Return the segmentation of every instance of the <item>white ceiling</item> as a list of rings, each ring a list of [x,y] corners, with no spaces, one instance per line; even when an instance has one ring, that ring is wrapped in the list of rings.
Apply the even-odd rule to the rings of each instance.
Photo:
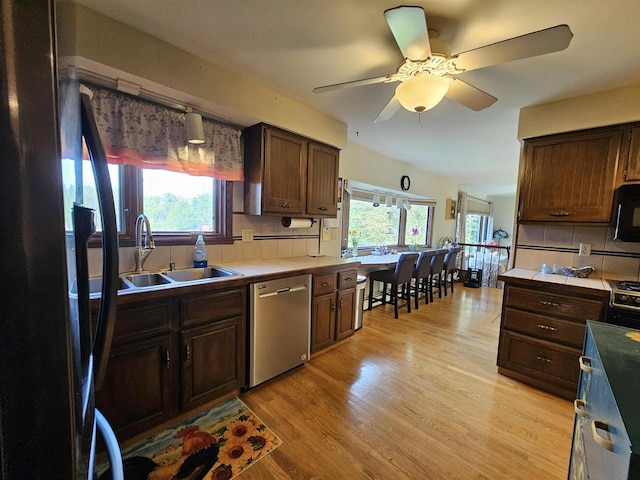
[[[456,53],[559,24],[568,24],[574,35],[570,45],[563,51],[464,73],[459,78],[499,98],[497,104],[477,113],[447,99],[421,116],[402,109],[389,121],[375,125],[372,121],[392,96],[396,84],[377,84],[320,94],[312,94],[313,87],[394,73],[403,59],[386,22],[383,10],[403,4],[394,0],[79,0],[82,4],[226,68],[235,71],[343,120],[348,126],[349,141],[448,178],[479,194],[514,193],[520,145],[516,137],[519,108],[594,92],[640,83],[640,0],[433,0],[408,3],[424,7],[429,28],[436,29]]]

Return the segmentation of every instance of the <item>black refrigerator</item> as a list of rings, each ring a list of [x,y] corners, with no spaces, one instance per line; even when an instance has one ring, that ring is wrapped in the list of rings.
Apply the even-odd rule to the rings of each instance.
[[[54,0],[0,0],[0,83],[2,107],[0,117],[0,193],[2,200],[0,210],[1,265],[0,314],[0,479],[93,479],[96,432],[100,432],[111,449],[109,458],[121,466],[117,443],[106,421],[94,407],[94,390],[100,386],[106,366],[115,316],[118,267],[117,232],[112,194],[104,156],[87,96],[76,94],[76,126],[86,143],[99,190],[103,253],[101,301],[97,321],[92,322],[90,314],[86,244],[94,229],[93,210],[74,205],[74,229],[65,228],[61,170],[59,85],[56,74]]]

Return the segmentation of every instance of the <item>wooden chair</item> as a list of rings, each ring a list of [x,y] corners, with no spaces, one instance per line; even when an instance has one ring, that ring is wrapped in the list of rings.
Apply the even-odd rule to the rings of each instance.
[[[408,254],[401,254],[396,265],[395,269],[372,272],[369,276],[369,304],[368,309],[371,310],[374,300],[378,300],[383,304],[389,303],[394,305],[394,315],[397,320],[398,316],[398,308],[399,298],[405,298],[408,312],[411,313],[411,301],[409,288],[415,263],[418,258],[418,254],[414,253]],[[374,281],[378,281],[383,283],[383,289],[379,297],[374,298],[373,291]],[[389,299],[387,302],[387,287],[390,286]]]
[[[456,261],[458,253],[461,249],[461,247],[457,247],[451,247],[448,251],[445,257],[444,262],[443,271],[444,269],[444,277],[442,280],[445,296],[447,296],[447,288],[449,284],[452,294],[454,291],[454,271],[456,267]]]
[[[441,286],[442,282],[442,275],[444,267],[444,262],[445,256],[448,252],[448,249],[438,249],[436,254],[431,258],[430,272],[429,291],[430,301],[433,302],[434,298],[433,294],[434,288],[437,288],[438,294],[438,298],[442,298],[442,290]]]
[[[433,257],[438,253],[437,250],[427,251],[421,252],[413,272],[411,290],[414,294],[415,304],[415,308],[419,309],[419,294],[424,293],[425,304],[429,304],[429,286],[431,271],[431,262]]]

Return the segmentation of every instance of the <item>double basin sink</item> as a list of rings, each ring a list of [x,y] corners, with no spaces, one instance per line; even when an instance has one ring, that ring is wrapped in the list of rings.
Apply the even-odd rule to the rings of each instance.
[[[202,268],[191,268],[181,269],[159,272],[148,272],[123,274],[119,276],[118,285],[118,291],[173,284],[177,284],[189,282],[195,282],[202,283],[210,281],[220,280],[228,277],[241,276],[241,274],[221,267],[210,266]],[[89,288],[91,294],[100,293],[102,288],[102,278],[91,278]]]

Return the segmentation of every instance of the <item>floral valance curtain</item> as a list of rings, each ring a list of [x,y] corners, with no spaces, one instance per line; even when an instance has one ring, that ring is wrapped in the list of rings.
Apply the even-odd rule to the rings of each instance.
[[[240,140],[241,132],[238,128],[203,118],[203,127],[206,143],[199,145],[188,144],[184,113],[140,100],[120,93],[93,87],[89,87],[93,93],[92,106],[100,136],[109,162],[122,165],[129,164],[144,168],[162,169],[198,176],[208,176],[227,181],[242,181],[244,177]]]

